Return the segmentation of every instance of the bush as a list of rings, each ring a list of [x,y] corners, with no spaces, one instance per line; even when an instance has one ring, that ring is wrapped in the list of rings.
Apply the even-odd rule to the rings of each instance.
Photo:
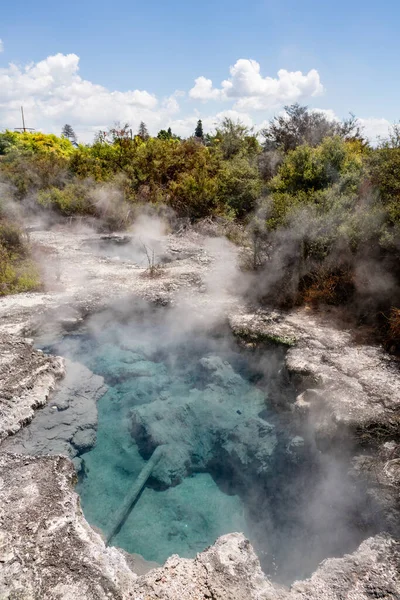
[[[368,164],[371,183],[377,189],[379,196],[379,201],[383,206],[387,213],[389,223],[394,226],[400,227],[400,148],[383,147],[374,151],[371,156]]]
[[[338,268],[335,270],[329,270],[323,266],[320,268],[312,271],[302,278],[299,285],[299,293],[298,302],[314,305],[324,304],[333,305],[339,305],[344,304],[354,297],[354,283],[351,268]]]
[[[257,167],[244,158],[236,158],[231,161],[225,163],[222,168],[218,178],[218,195],[220,204],[233,211],[234,216],[241,218],[255,209],[256,203],[261,194],[262,188],[262,184]]]
[[[68,183],[63,189],[53,186],[39,192],[37,198],[38,203],[43,207],[52,209],[65,216],[82,215],[95,215],[95,208],[89,197],[88,188],[84,183]]]
[[[25,256],[26,252],[26,247],[24,242],[22,238],[22,234],[19,228],[15,225],[11,223],[4,221],[0,221],[0,245],[8,251],[11,254],[22,256]]]
[[[28,258],[29,253],[27,245],[23,240],[22,233],[15,225],[2,220],[0,223],[0,296],[9,294],[36,290],[40,288],[40,276],[37,268],[33,261]]]
[[[362,173],[364,147],[358,142],[347,142],[338,137],[329,137],[324,139],[321,145],[314,148],[308,145],[302,145],[289,152],[279,168],[278,173],[271,181],[269,187],[272,192],[295,194],[302,193],[307,195],[324,189],[334,184],[343,176],[353,174],[355,179],[349,178],[349,183],[353,181],[359,181]]]

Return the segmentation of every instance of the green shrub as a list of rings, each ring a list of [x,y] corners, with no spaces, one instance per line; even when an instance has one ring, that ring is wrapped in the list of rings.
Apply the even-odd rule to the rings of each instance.
[[[383,206],[387,212],[388,220],[392,225],[400,226],[400,148],[382,147],[374,151],[371,156],[369,162],[369,171],[371,183],[377,191],[379,195],[379,201]]]
[[[0,245],[4,248],[10,253],[15,255],[25,256],[26,252],[26,248],[22,236],[20,229],[14,224],[8,222],[4,221],[0,221]]]
[[[40,288],[40,274],[34,262],[28,257],[29,251],[27,246],[23,239],[22,234],[16,225],[2,220],[0,223],[0,296],[9,294],[36,290]]]
[[[46,208],[50,208],[65,216],[80,215],[95,215],[95,208],[89,196],[87,187],[82,183],[70,183],[61,189],[54,186],[48,189],[43,190],[38,193],[37,200],[40,205]]]
[[[218,177],[218,195],[220,204],[232,210],[235,216],[241,218],[255,209],[256,203],[260,196],[262,189],[262,184],[257,167],[244,158],[237,158],[225,162]]]

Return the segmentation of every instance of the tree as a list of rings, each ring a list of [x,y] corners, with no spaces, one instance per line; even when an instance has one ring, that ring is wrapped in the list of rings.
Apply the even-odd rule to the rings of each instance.
[[[77,140],[76,135],[71,125],[67,124],[66,123],[62,129],[61,136],[62,136],[68,139],[74,144],[76,144]]]
[[[341,122],[328,119],[322,112],[312,111],[306,106],[302,106],[297,103],[292,105],[284,107],[285,112],[283,115],[275,116],[261,132],[265,139],[264,148],[266,151],[275,150],[280,150],[285,153],[298,147],[303,144],[307,144],[313,147],[318,146],[325,137],[331,137],[338,136],[345,140],[356,139],[362,140],[362,134],[360,126],[354,115],[350,114],[350,117]]]
[[[168,128],[168,130],[163,129],[158,132],[157,137],[159,139],[167,140],[173,138],[171,128]]]
[[[201,139],[202,141],[204,137],[202,121],[200,118],[197,123],[197,125],[195,129],[195,137]]]
[[[150,136],[146,125],[142,120],[139,126],[137,135],[144,141],[148,140]]]
[[[238,155],[251,157],[257,155],[261,149],[257,140],[250,129],[238,120],[236,122],[226,116],[217,128],[214,138],[211,141],[212,145],[217,145],[221,150],[224,158],[228,160]]]

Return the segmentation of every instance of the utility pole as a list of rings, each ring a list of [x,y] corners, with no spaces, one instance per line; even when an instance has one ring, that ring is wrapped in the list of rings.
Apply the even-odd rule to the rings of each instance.
[[[25,125],[25,120],[24,115],[23,106],[21,106],[22,126],[23,124],[22,128],[13,128],[17,131],[23,131],[24,133],[27,131],[34,131],[34,128],[27,128]]]

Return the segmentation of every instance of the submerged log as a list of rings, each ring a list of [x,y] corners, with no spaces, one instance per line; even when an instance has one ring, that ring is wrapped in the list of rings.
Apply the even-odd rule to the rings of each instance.
[[[108,546],[112,539],[122,526],[126,520],[151,474],[156,466],[159,462],[163,454],[164,449],[162,445],[155,449],[151,457],[139,474],[125,498],[119,510],[116,514],[113,524],[106,539],[106,546]]]

